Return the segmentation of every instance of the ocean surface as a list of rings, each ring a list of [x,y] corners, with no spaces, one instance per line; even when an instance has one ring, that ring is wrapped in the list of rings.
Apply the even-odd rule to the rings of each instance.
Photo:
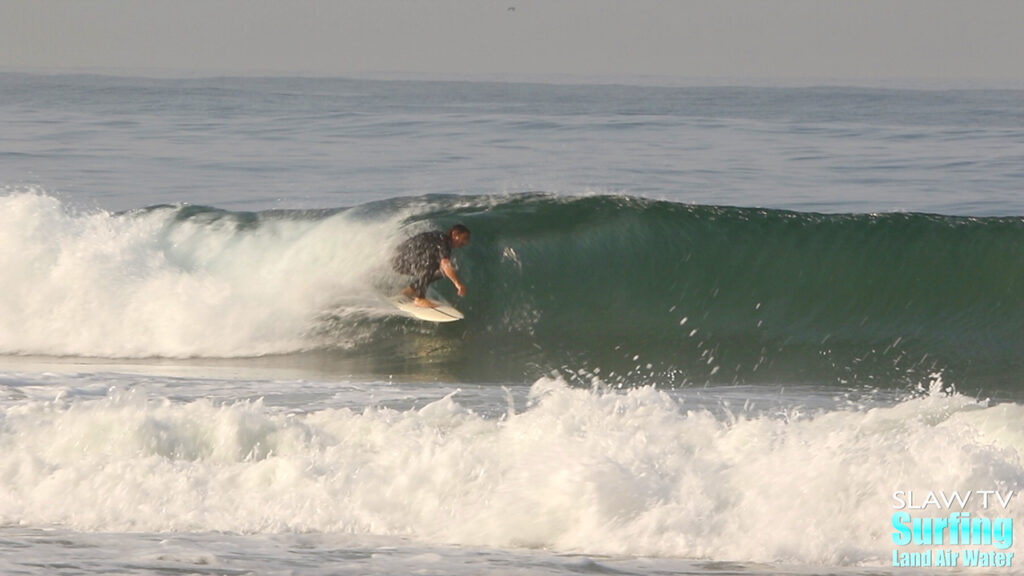
[[[674,86],[301,78],[145,78],[0,72],[0,574],[841,574],[1012,573],[1024,564],[965,566],[966,551],[995,555],[1024,550],[1011,538],[949,530],[901,544],[900,512],[930,528],[955,516],[1021,528],[1024,517],[1024,320],[1024,91],[863,87]],[[466,313],[463,321],[440,326],[405,317],[386,301],[405,281],[389,268],[391,250],[414,232],[466,223],[474,237],[454,258],[469,292],[461,299],[444,279],[432,289]],[[957,554],[959,570],[933,565]],[[907,556],[932,565],[904,568]]]

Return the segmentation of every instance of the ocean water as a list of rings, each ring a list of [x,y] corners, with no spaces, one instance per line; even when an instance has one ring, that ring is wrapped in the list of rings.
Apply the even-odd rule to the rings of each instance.
[[[1012,531],[1024,518],[1024,330],[1024,93],[1019,91],[820,87],[582,85],[293,78],[162,79],[3,73],[0,78],[0,571],[6,574],[927,574],[955,554],[962,574],[1019,572]],[[403,285],[389,267],[389,253],[408,234],[460,222],[473,229],[473,240],[455,259],[469,292],[460,299],[445,280],[433,288],[467,314],[462,322],[435,326],[404,317],[384,300]],[[901,543],[903,511],[909,528],[964,517],[979,523],[978,534],[950,529]],[[972,552],[1010,566],[964,566]],[[906,557],[934,566],[899,567]]]

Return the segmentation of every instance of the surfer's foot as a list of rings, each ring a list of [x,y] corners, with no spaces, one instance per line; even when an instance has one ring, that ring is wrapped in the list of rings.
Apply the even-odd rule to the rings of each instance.
[[[438,304],[426,298],[417,297],[413,299],[413,303],[417,306],[428,308],[437,308]]]
[[[415,297],[415,292],[412,286],[409,286],[404,289],[401,294],[406,297],[412,299],[416,298]]]

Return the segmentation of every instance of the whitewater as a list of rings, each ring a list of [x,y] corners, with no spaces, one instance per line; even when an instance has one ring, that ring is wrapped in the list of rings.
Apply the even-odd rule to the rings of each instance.
[[[149,79],[78,75],[0,74],[0,508],[0,572],[14,574],[560,574],[577,573],[893,574],[934,572],[894,565],[900,554],[1015,552],[1019,547],[900,544],[894,513],[930,520],[959,512],[1021,529],[1024,437],[1024,112],[1019,91],[812,87],[677,87],[273,78]],[[433,326],[403,316],[385,300],[405,282],[389,266],[391,250],[410,234],[460,222],[473,229],[473,242],[455,255],[469,293],[462,299],[442,280],[434,289],[467,314],[463,322]],[[920,506],[924,494],[1011,493],[1010,499]],[[959,573],[1017,573],[1017,559],[1008,567],[962,568]]]

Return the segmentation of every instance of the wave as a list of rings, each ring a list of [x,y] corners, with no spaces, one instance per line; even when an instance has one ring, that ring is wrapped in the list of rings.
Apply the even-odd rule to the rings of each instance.
[[[77,211],[46,194],[15,193],[0,197],[0,353],[117,357],[234,357],[309,354],[345,359],[370,372],[442,374],[461,379],[526,381],[565,368],[634,382],[656,374],[663,383],[798,382],[883,385],[918,382],[936,370],[963,387],[1012,388],[1024,366],[1024,217],[972,218],[911,213],[822,214],[763,209],[692,205],[620,196],[562,197],[544,194],[398,198],[337,210],[236,212],[201,206],[156,206],[129,212]],[[473,243],[456,254],[469,294],[458,300],[445,280],[435,285],[439,295],[453,301],[467,316],[449,327],[424,324],[402,317],[382,299],[403,283],[387,266],[391,249],[416,230],[465,222],[473,231]]]
[[[299,351],[313,346],[308,337],[310,321],[341,294],[352,301],[374,302],[372,279],[382,241],[398,227],[383,220],[351,218],[346,211],[271,211],[259,213],[233,212],[198,206],[156,206],[124,213],[79,212],[44,194],[17,194],[0,198],[0,224],[5,230],[0,261],[7,273],[0,283],[1,350],[5,353],[118,357],[251,356]]]
[[[963,218],[923,214],[819,214],[760,209],[687,205],[622,197],[562,198],[528,196],[509,201],[472,219],[471,223],[484,239],[469,259],[474,281],[479,277],[486,293],[469,301],[469,315],[487,319],[486,331],[527,335],[528,344],[549,351],[549,363],[629,371],[681,371],[680,377],[693,381],[798,380],[876,383],[898,377],[918,382],[924,374],[941,369],[956,380],[1019,381],[1024,362],[1024,218]]]
[[[426,405],[402,410],[377,406],[282,413],[256,400],[218,404],[205,399],[183,402],[147,396],[142,387],[21,402],[5,410],[0,435],[0,486],[8,496],[0,500],[0,524],[52,525],[81,531],[148,532],[334,533],[392,535],[420,541],[501,547],[540,547],[566,552],[831,565],[886,565],[894,548],[891,525],[896,491],[916,493],[918,505],[930,490],[1020,492],[1024,475],[1018,455],[1024,444],[1024,407],[1016,404],[991,405],[938,390],[891,405],[807,414],[795,409],[777,415],[743,411],[714,414],[650,386],[626,391],[576,388],[559,379],[543,378],[531,387],[528,404],[499,417],[481,417],[461,404],[456,393]],[[977,497],[963,510],[975,517],[1010,517],[1017,526],[1024,520],[1017,505],[984,509]]]

